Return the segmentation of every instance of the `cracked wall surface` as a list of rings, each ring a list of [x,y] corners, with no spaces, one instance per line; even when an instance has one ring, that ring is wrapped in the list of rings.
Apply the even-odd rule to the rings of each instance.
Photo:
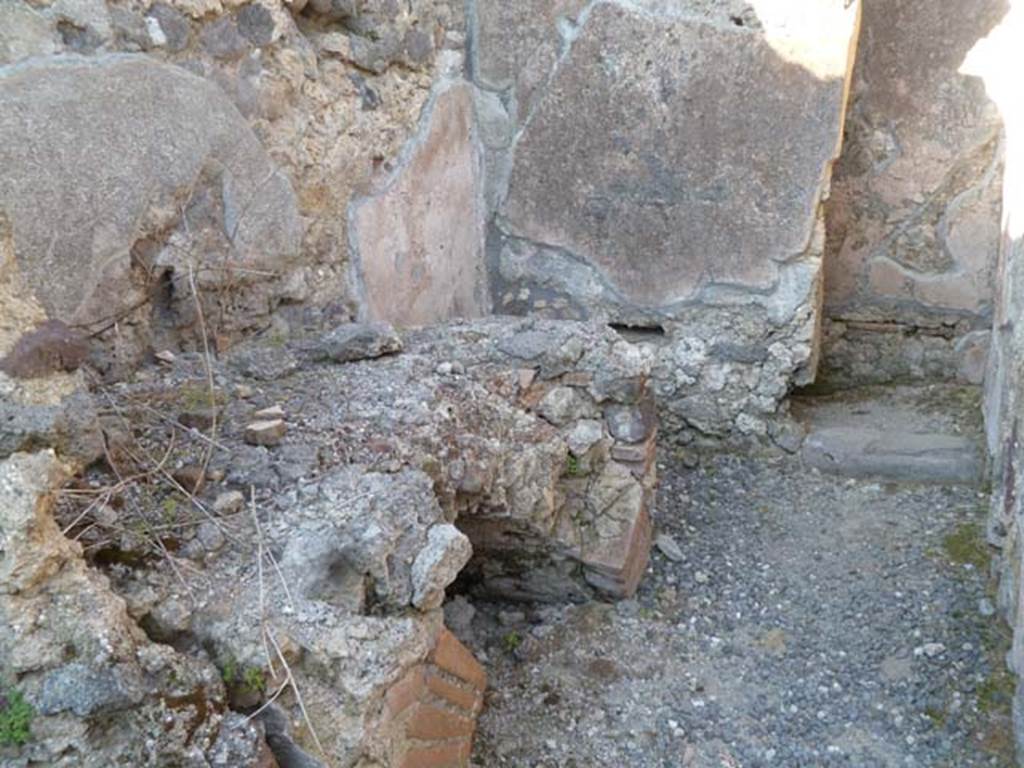
[[[919,379],[981,382],[987,331],[991,326],[995,269],[998,251],[1004,144],[1000,112],[986,94],[983,81],[962,68],[971,48],[993,28],[1007,10],[1007,0],[974,0],[954,6],[907,0],[884,2],[865,0],[862,33],[845,130],[844,151],[834,173],[831,198],[827,206],[826,315],[831,320],[826,336],[823,378],[841,382],[877,382]]]
[[[485,157],[490,285],[494,312],[599,319],[647,334],[659,352],[655,378],[666,433],[684,442],[761,441],[775,437],[783,421],[781,401],[791,386],[812,381],[816,369],[824,234],[821,208],[839,141],[859,14],[858,4],[819,2],[796,13],[784,3],[531,2],[514,4],[477,0],[468,6],[470,73],[478,89],[477,112]]]
[[[857,32],[861,4],[822,0],[798,6],[779,0],[668,3],[649,0],[584,0],[360,2],[61,0],[4,0],[0,10],[0,87],[18,107],[1,120],[7,180],[0,205],[11,224],[20,269],[47,313],[87,339],[93,366],[115,378],[158,349],[198,348],[204,323],[217,350],[268,326],[273,334],[357,316],[413,326],[494,312],[603,320],[646,335],[659,351],[655,378],[668,434],[684,442],[788,442],[784,396],[815,378],[825,345],[823,379],[981,378],[985,359],[1002,146],[998,121],[975,79],[955,71],[966,40],[992,26],[1000,0],[975,0],[969,24],[906,0],[891,9],[869,2],[864,35]],[[847,148],[833,173],[844,117]],[[84,96],[74,110],[61,101],[61,92]],[[860,65],[849,74],[860,38]]]

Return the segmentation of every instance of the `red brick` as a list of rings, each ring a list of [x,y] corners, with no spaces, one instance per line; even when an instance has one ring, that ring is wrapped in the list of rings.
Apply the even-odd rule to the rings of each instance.
[[[467,687],[451,682],[432,669],[428,669],[425,674],[425,680],[427,689],[447,702],[474,715],[478,712],[482,702],[482,697],[476,689]]]
[[[407,752],[399,768],[462,768],[468,764],[471,752],[471,741],[467,738],[458,742],[437,746],[415,748]]]
[[[590,583],[609,595],[617,599],[633,597],[648,564],[652,533],[651,521],[648,510],[653,494],[653,490],[644,490],[642,503],[630,528],[621,538],[613,541],[615,547],[603,553],[603,557],[583,561],[586,567],[585,576]]]
[[[615,460],[630,467],[635,477],[642,480],[654,481],[654,465],[657,453],[657,430],[656,428],[644,442],[637,444],[616,443],[611,450],[611,456]]]
[[[475,722],[474,718],[458,715],[449,710],[426,704],[418,704],[406,727],[406,737],[428,741],[440,741],[464,737],[471,737],[475,729]]]
[[[628,556],[621,572],[622,592],[623,597],[631,597],[636,591],[648,565],[652,534],[653,533],[649,514],[649,499],[652,493],[649,489],[644,494],[645,503],[637,518],[633,527]]]
[[[424,680],[424,665],[417,665],[412,668],[397,682],[387,691],[385,698],[389,716],[393,718],[397,717],[415,703],[421,700],[425,689]]]
[[[486,687],[486,674],[483,668],[468,649],[447,629],[443,627],[436,646],[429,656],[430,661],[445,671],[469,683],[481,691]]]

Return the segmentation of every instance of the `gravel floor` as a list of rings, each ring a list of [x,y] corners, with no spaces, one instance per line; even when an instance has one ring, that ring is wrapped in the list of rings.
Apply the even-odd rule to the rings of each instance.
[[[726,768],[769,766],[1010,766],[1009,679],[1000,666],[1007,632],[992,615],[985,549],[980,537],[986,501],[975,489],[962,487],[897,486],[818,475],[793,459],[759,460],[721,456],[690,470],[668,460],[663,467],[655,523],[679,545],[673,561],[657,550],[637,599],[623,603],[566,607],[477,604],[475,619],[461,599],[451,606],[452,625],[488,661],[492,690],[479,726],[475,765],[568,768],[683,766]]]

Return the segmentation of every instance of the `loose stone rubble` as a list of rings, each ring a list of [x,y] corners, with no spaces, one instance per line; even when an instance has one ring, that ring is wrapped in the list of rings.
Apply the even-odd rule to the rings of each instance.
[[[107,578],[85,564],[80,546],[64,537],[51,516],[55,494],[70,470],[48,450],[33,454],[18,453],[0,461],[0,624],[0,685],[17,687],[34,709],[30,741],[19,750],[0,745],[0,761],[6,766],[83,766],[140,765],[155,766],[264,765],[262,728],[228,709],[225,689],[217,669],[206,659],[176,652],[171,646],[150,642],[126,608],[125,601],[111,591]]]
[[[134,687],[161,702],[190,695],[183,732],[167,732],[165,750],[192,765],[214,764],[216,727],[235,710],[256,717],[236,722],[252,749],[268,748],[281,765],[376,766],[466,765],[485,684],[483,669],[444,627],[441,607],[447,590],[458,578],[461,590],[505,599],[552,600],[629,597],[635,591],[648,559],[656,432],[648,380],[653,354],[598,326],[536,319],[479,321],[408,333],[400,342],[386,325],[343,328],[282,345],[252,342],[211,363],[189,353],[137,373],[135,380],[99,390],[109,466],[94,465],[63,495],[58,517],[79,544],[64,540],[41,496],[52,498],[64,475],[24,495],[72,573],[118,610],[115,628],[192,672],[175,685],[150,683],[132,666],[104,712],[150,701]],[[14,641],[0,657],[0,670],[45,717],[76,705],[71,688],[36,687]],[[51,658],[52,676],[98,686],[130,662],[105,654],[84,671]],[[252,444],[252,418],[261,413],[288,427],[279,440]],[[139,457],[164,455],[152,473],[166,473],[161,483],[118,483],[118,477],[145,475]],[[2,466],[14,473],[26,462],[58,462],[49,454],[15,454]],[[19,542],[34,530],[18,520],[4,523],[5,541]],[[16,545],[3,545],[5,570],[25,572]],[[39,580],[56,600],[66,587],[38,565]],[[57,761],[58,745],[42,739],[33,748]],[[81,735],[69,755],[101,750]],[[123,729],[140,729],[149,710],[140,707]],[[112,608],[88,618],[108,633]],[[51,643],[48,626],[36,628],[36,643]],[[63,608],[72,622],[80,604],[71,600]],[[25,470],[9,483],[10,494],[25,481]],[[83,729],[94,710],[78,708]]]
[[[947,549],[943,541],[966,528],[980,533],[983,514],[974,488],[852,480],[809,470],[797,457],[753,458],[720,453],[689,469],[666,450],[660,458],[656,527],[660,535],[671,534],[682,551],[682,560],[657,553],[636,597],[613,605],[517,606],[480,602],[460,636],[472,649],[487,656],[491,691],[478,727],[475,761],[480,768],[522,768],[526,766],[684,768],[760,767],[869,768],[909,765],[973,768],[1014,765],[1011,736],[1003,627],[984,614],[987,574],[973,562],[985,551],[980,538],[969,550]]]
[[[223,376],[257,382],[260,395],[290,414],[281,447],[291,464],[274,467],[278,475],[304,477],[312,468],[341,460],[370,466],[409,465],[430,474],[444,512],[470,537],[485,569],[479,572],[480,588],[522,592],[524,597],[582,596],[593,590],[613,595],[629,594],[642,572],[649,530],[646,512],[652,485],[656,431],[652,393],[645,384],[652,358],[650,351],[623,341],[613,332],[572,323],[534,320],[486,320],[406,333],[402,353],[339,368],[329,360],[382,354],[382,347],[358,340],[360,334],[344,329],[282,347],[243,346],[229,354]],[[255,472],[252,465],[266,465],[274,454],[258,449],[246,449],[248,468],[215,454],[213,466],[223,464],[229,480],[274,487],[272,475]],[[506,556],[515,562],[554,560],[541,572],[503,573],[497,561]],[[361,332],[392,339],[392,330],[368,325]],[[338,345],[343,333],[356,340],[351,355]],[[343,436],[343,446],[324,442],[327,434]],[[269,364],[262,372],[254,367],[254,358]],[[271,381],[263,381],[267,369],[279,372]],[[240,421],[248,420],[248,403],[243,404]]]

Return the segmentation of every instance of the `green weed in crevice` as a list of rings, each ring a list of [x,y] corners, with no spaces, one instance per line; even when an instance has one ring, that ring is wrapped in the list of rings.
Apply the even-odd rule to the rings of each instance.
[[[0,694],[0,747],[11,746],[22,746],[30,740],[30,729],[34,714],[34,710],[17,689],[9,689]]]

